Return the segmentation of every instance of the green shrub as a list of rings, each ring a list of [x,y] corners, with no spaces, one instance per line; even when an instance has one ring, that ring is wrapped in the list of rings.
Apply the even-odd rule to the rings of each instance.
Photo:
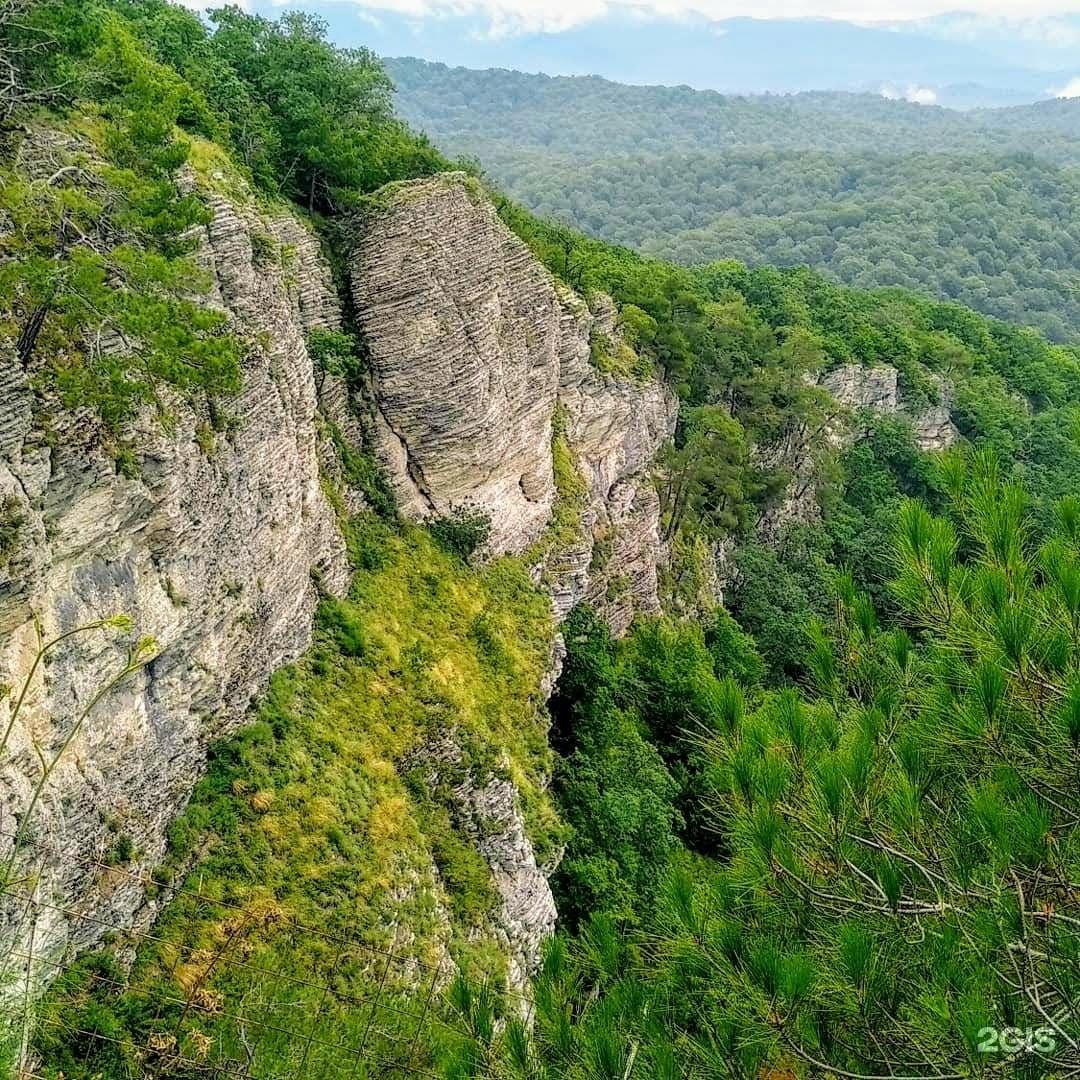
[[[491,520],[488,514],[478,510],[460,509],[446,516],[431,519],[426,523],[426,527],[437,544],[446,552],[457,556],[467,562],[477,550],[487,543],[491,532]]]
[[[636,711],[619,704],[620,678],[616,646],[606,625],[587,607],[573,610],[562,628],[569,652],[552,703],[553,739],[561,754],[554,787],[562,814],[572,830],[566,851],[553,880],[561,919],[572,928],[595,911],[610,912],[622,919],[634,920],[646,907],[671,855],[679,848],[677,832],[683,822],[676,807],[677,786],[655,747],[649,741],[647,728]]]
[[[350,387],[359,388],[365,371],[364,364],[357,352],[355,341],[348,333],[318,327],[311,330],[307,337],[307,349],[314,365],[318,369],[344,378]]]

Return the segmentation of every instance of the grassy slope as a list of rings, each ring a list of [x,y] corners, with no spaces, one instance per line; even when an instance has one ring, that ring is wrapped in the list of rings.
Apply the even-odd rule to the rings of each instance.
[[[168,1032],[180,1031],[182,1052],[212,1062],[222,1055],[244,1058],[238,1025],[213,1013],[220,1008],[253,1017],[259,1075],[296,1065],[303,1046],[273,1030],[256,1040],[262,1022],[293,1029],[306,1023],[322,992],[293,980],[335,983],[317,1037],[328,1043],[358,1044],[369,1019],[367,1007],[347,997],[369,991],[382,975],[377,955],[364,947],[347,952],[334,969],[339,947],[327,939],[290,930],[290,920],[430,966],[439,962],[446,941],[451,955],[474,971],[498,972],[499,955],[484,932],[493,900],[486,864],[451,825],[447,792],[429,791],[423,777],[409,774],[402,762],[438,730],[454,729],[466,750],[465,766],[480,778],[505,765],[519,784],[530,829],[542,852],[557,823],[541,786],[549,754],[537,693],[552,638],[549,601],[529,584],[523,565],[504,558],[477,572],[439,550],[421,529],[395,530],[368,520],[351,531],[358,571],[348,599],[321,604],[315,645],[303,660],[277,674],[252,724],[217,748],[208,774],[172,830],[172,850],[159,878],[164,882],[194,860],[183,891],[165,910],[152,941],[143,944],[127,990],[117,995],[112,980],[123,978],[104,952],[84,958],[56,984],[45,1006],[39,1045],[54,1076],[126,1075],[155,1033],[171,1053]],[[385,1003],[422,987],[427,968],[404,962],[390,964]],[[380,1008],[373,1030],[408,1044],[411,1020]],[[83,1044],[71,1027],[116,1036],[121,1045],[82,1061]],[[348,1053],[317,1045],[311,1066],[352,1063]],[[284,973],[276,981],[256,970]]]

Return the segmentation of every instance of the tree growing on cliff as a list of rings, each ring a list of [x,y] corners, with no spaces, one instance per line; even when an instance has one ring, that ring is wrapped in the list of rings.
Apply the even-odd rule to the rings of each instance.
[[[332,213],[352,205],[358,196],[392,180],[433,173],[448,164],[426,139],[409,130],[392,112],[392,86],[379,59],[366,48],[338,48],[327,42],[327,23],[311,14],[294,10],[273,21],[228,5],[212,11],[210,32],[195,16],[161,0],[112,0],[163,62],[181,74],[192,91],[181,123],[230,146],[263,190],[293,199],[310,210]]]
[[[658,458],[665,539],[669,541],[683,528],[704,529],[710,536],[730,534],[744,524],[748,514],[751,483],[747,444],[742,426],[721,406],[700,406],[685,411],[676,443],[668,446]]]
[[[78,139],[24,135],[18,162],[0,164],[0,204],[8,224],[0,239],[0,333],[8,338],[21,366],[73,405],[90,406],[113,429],[147,403],[167,416],[163,387],[218,394],[238,389],[241,344],[225,331],[225,315],[197,302],[205,279],[188,257],[190,228],[208,220],[202,200],[179,189],[175,174],[188,158],[189,146],[174,129],[187,91],[175,74],[153,60],[120,19],[94,5],[78,6],[70,0],[51,0],[28,9],[16,38],[27,43],[23,59],[27,86],[47,85],[60,76],[53,50],[40,53],[30,46],[39,41],[69,41],[65,70],[73,96],[93,92],[98,99],[97,119]]]

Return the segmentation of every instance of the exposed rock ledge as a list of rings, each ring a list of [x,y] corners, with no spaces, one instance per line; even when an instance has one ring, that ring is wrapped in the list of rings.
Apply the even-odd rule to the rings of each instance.
[[[942,379],[937,380],[938,402],[930,407],[913,413],[905,409],[899,389],[899,376],[896,368],[886,365],[871,367],[847,364],[828,372],[820,381],[820,385],[830,393],[840,405],[855,409],[861,408],[888,415],[904,415],[910,421],[916,444],[922,451],[941,451],[954,444],[961,437],[950,417],[951,389]]]
[[[135,434],[140,476],[126,478],[103,451],[92,418],[52,409],[50,436],[32,419],[30,390],[13,356],[0,358],[0,495],[15,502],[21,522],[13,554],[0,568],[0,684],[22,686],[34,657],[36,614],[46,638],[118,612],[130,614],[138,632],[156,638],[160,655],[93,714],[54,772],[31,828],[33,865],[44,863],[37,894],[42,904],[73,905],[104,921],[128,919],[142,899],[133,880],[101,881],[90,866],[122,832],[134,842],[139,866],[154,866],[164,852],[166,826],[185,804],[205,762],[207,744],[237,726],[274,669],[298,656],[309,644],[316,597],[312,573],[331,591],[343,590],[349,577],[344,545],[318,479],[315,382],[304,334],[312,325],[336,325],[339,304],[315,240],[293,218],[260,215],[211,196],[213,218],[206,231],[201,255],[215,282],[208,301],[229,311],[236,329],[252,342],[239,395],[225,404],[236,430],[199,445],[196,430],[208,417],[177,401],[172,435],[148,418]],[[95,632],[73,638],[36,675],[0,770],[0,859],[5,858],[38,768],[33,744],[50,758],[86,698],[122,663],[125,643]],[[60,908],[42,907],[35,932],[36,951],[46,957],[66,944],[76,948],[101,935],[101,924],[83,920],[68,924]],[[268,236],[292,252],[291,260],[267,258]],[[7,727],[11,697],[0,703],[0,731]]]
[[[0,563],[0,683],[21,686],[34,660],[36,614],[47,637],[122,611],[159,643],[160,655],[94,713],[60,762],[34,820],[28,857],[40,868],[34,950],[46,967],[101,938],[102,928],[152,917],[135,877],[94,872],[118,834],[126,834],[138,854],[131,870],[154,867],[164,854],[166,831],[204,769],[208,744],[235,729],[274,669],[298,656],[309,644],[316,597],[312,574],[332,593],[344,590],[349,576],[344,544],[319,482],[320,465],[333,476],[335,460],[318,438],[317,379],[304,340],[310,328],[340,326],[338,301],[315,238],[296,220],[210,197],[214,217],[203,236],[202,257],[213,279],[208,302],[224,308],[251,345],[240,394],[226,405],[235,425],[212,438],[203,410],[176,400],[170,433],[149,419],[137,425],[138,478],[124,477],[104,450],[92,417],[51,408],[47,424],[13,355],[0,356],[0,507],[15,508],[20,524],[14,549]],[[617,338],[614,307],[600,298],[592,307],[557,285],[464,177],[454,176],[394,188],[367,224],[353,260],[353,286],[371,359],[378,445],[406,512],[418,518],[472,504],[492,512],[494,551],[548,550],[536,566],[559,616],[584,597],[596,602],[618,632],[637,610],[657,610],[657,565],[663,556],[657,498],[647,474],[654,452],[673,430],[677,403],[664,387],[599,373],[589,359],[593,328]],[[508,950],[511,979],[520,984],[555,922],[554,906],[544,872],[538,868],[509,781],[495,776],[462,793],[462,828],[489,864],[500,903],[492,929]],[[52,664],[39,668],[0,769],[0,860],[39,772],[35,746],[51,758],[81,704],[122,661],[125,643],[96,633],[73,638]],[[553,552],[537,542],[549,527],[556,497],[551,436],[557,407],[585,490],[577,539]],[[359,436],[343,385],[324,375],[320,405],[347,438]],[[7,727],[11,697],[0,702],[0,731]],[[13,937],[0,912],[0,940]]]
[[[417,519],[476,507],[492,516],[492,552],[525,552],[547,529],[556,496],[551,445],[556,406],[565,408],[567,439],[588,489],[580,541],[556,555],[545,576],[560,616],[581,599],[594,600],[619,632],[636,611],[658,609],[656,568],[661,556],[658,501],[646,473],[655,452],[674,430],[677,402],[665,386],[602,374],[590,363],[590,338],[594,331],[616,335],[614,308],[601,298],[591,311],[576,295],[559,286],[504,224],[474,181],[459,173],[389,188],[365,222],[351,259],[352,290],[371,362],[378,449],[404,510]],[[603,559],[594,558],[599,540]]]
[[[907,410],[900,392],[898,370],[888,364],[869,367],[849,363],[830,370],[817,383],[830,394],[840,409],[827,426],[825,445],[842,446],[850,440],[852,433],[851,414],[856,410],[901,417],[910,423],[916,445],[923,451],[942,451],[953,445],[961,436],[949,416],[950,388],[942,379],[938,381],[938,403],[920,411]],[[794,432],[783,442],[775,445],[762,455],[762,462],[771,466],[782,465],[790,469],[792,478],[780,499],[763,513],[757,525],[757,535],[772,543],[789,523],[816,521],[820,513],[817,488],[819,471],[805,432]]]

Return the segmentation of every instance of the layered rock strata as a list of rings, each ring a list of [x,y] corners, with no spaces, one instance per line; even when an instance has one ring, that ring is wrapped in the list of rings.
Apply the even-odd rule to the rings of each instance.
[[[618,632],[625,628],[635,610],[657,611],[657,567],[664,556],[659,535],[659,504],[647,471],[658,448],[673,433],[677,402],[662,383],[601,373],[589,360],[593,335],[618,336],[614,306],[602,296],[588,304],[555,282],[507,228],[474,182],[460,173],[447,175],[401,185],[385,193],[364,224],[350,262],[353,298],[370,361],[379,455],[405,511],[419,520],[474,509],[491,517],[490,552],[528,552],[547,531],[557,496],[551,443],[557,408],[565,417],[565,438],[586,489],[578,535],[551,554],[542,572],[560,616],[581,599],[596,602]]]
[[[137,877],[99,871],[119,837],[136,855],[129,872],[155,865],[164,852],[166,826],[183,807],[204,767],[208,743],[238,726],[272,672],[308,647],[317,596],[313,576],[329,591],[342,592],[349,581],[345,547],[319,482],[315,379],[304,336],[313,326],[336,327],[341,315],[315,239],[290,217],[272,218],[210,195],[213,216],[203,235],[199,257],[213,279],[207,302],[228,312],[232,331],[249,342],[240,394],[220,404],[229,422],[215,431],[205,404],[172,399],[169,430],[147,416],[128,433],[136,468],[118,469],[91,417],[35,398],[14,356],[0,358],[0,503],[17,528],[0,567],[0,682],[15,689],[0,702],[0,732],[8,727],[15,696],[30,679],[26,698],[0,761],[0,859],[6,858],[40,772],[39,754],[51,760],[93,694],[123,666],[131,636],[112,627],[75,634],[34,668],[39,642],[123,612],[131,618],[135,634],[154,638],[154,657],[90,712],[49,778],[19,855],[36,874],[35,950],[45,959],[99,937],[105,924],[126,922],[143,897]]]

